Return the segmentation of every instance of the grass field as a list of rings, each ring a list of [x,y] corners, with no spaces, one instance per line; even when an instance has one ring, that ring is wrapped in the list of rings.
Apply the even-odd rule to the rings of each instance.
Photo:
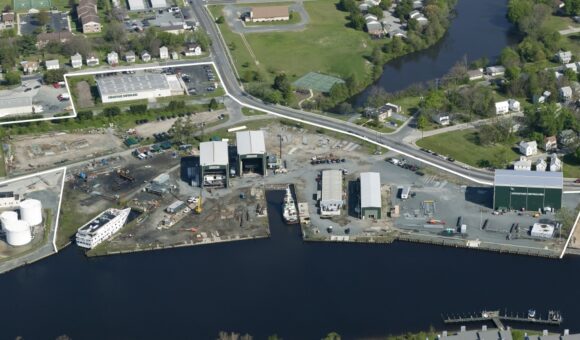
[[[444,133],[419,140],[416,144],[421,147],[429,149],[443,155],[449,156],[459,161],[476,167],[479,166],[479,162],[485,160],[493,162],[495,156],[503,150],[506,150],[509,160],[517,160],[518,154],[508,146],[504,145],[482,146],[475,143],[476,133],[473,129],[456,131]]]
[[[0,178],[5,177],[6,175],[6,168],[4,154],[3,148],[1,144],[0,145]]]
[[[251,109],[244,107],[243,106],[242,111],[243,115],[246,116],[250,116],[265,115],[266,113],[262,111]]]
[[[228,46],[233,42],[235,46],[231,53],[239,73],[244,73],[245,65],[249,68],[269,72],[284,72],[290,77],[292,81],[312,71],[344,78],[354,74],[363,79],[369,76],[369,64],[364,57],[370,54],[375,44],[369,37],[367,33],[346,27],[347,21],[347,13],[336,10],[336,0],[320,0],[303,3],[309,14],[311,21],[303,32],[277,32],[246,34],[244,36],[256,58],[257,67],[255,61],[240,35],[233,33],[226,23],[220,25],[220,29]],[[214,17],[221,15],[223,6],[211,6],[210,9]]]

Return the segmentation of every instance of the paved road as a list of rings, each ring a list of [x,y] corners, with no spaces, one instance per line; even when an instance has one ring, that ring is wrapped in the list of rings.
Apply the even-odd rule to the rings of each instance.
[[[209,12],[202,2],[194,1],[191,6],[202,27],[204,27],[213,40],[211,52],[227,92],[233,100],[245,106],[268,112],[275,115],[301,121],[311,125],[322,127],[353,136],[391,149],[408,157],[447,171],[482,184],[492,184],[494,175],[488,171],[461,166],[423,152],[416,147],[404,143],[395,136],[378,133],[372,130],[358,126],[355,124],[307,112],[277,105],[265,104],[260,100],[247,94],[237,81],[235,69],[231,63],[225,43]]]

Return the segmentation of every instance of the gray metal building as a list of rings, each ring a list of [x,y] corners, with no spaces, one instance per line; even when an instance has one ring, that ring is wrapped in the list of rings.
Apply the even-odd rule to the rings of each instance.
[[[360,213],[362,219],[368,218],[375,219],[380,219],[382,216],[382,208],[381,191],[380,174],[377,172],[364,172],[360,174]]]
[[[341,170],[326,170],[322,172],[322,188],[320,204],[320,209],[321,217],[327,217],[338,216],[341,214],[341,210],[344,203],[343,196],[343,175]]]
[[[172,90],[170,84],[166,75],[162,74],[144,74],[140,75],[106,76],[96,79],[98,89],[103,103],[117,102],[162,97],[167,97],[172,95]]]
[[[259,130],[260,131],[240,131],[236,133],[238,161],[238,172],[241,176],[245,173],[250,172],[259,173],[265,176],[266,172],[267,157],[266,154],[265,140],[263,131]]]
[[[31,97],[2,97],[0,100],[0,117],[9,115],[22,114],[29,114],[33,112],[32,99]]]
[[[200,143],[200,152],[201,186],[206,187],[229,187],[229,168],[228,145],[226,141],[212,141],[210,142],[204,142]]]

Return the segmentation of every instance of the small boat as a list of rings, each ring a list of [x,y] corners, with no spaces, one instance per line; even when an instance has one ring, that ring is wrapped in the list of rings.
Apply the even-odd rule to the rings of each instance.
[[[528,312],[528,318],[531,319],[535,319],[536,315],[536,311],[533,309],[529,309]]]
[[[550,310],[548,313],[548,318],[550,321],[557,322],[562,322],[563,320],[562,316],[559,311],[554,311]]]
[[[283,218],[286,224],[295,224],[299,223],[299,219],[295,202],[292,196],[292,194],[289,186],[287,186],[286,191],[284,198],[282,207],[283,209]]]

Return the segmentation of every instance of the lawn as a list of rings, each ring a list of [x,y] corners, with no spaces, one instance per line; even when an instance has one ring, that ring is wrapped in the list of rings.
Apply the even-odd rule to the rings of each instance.
[[[248,34],[244,35],[262,70],[270,72],[284,72],[290,77],[292,81],[309,72],[318,72],[343,78],[356,74],[361,80],[369,76],[369,64],[365,58],[379,42],[373,42],[367,33],[346,27],[348,14],[336,9],[336,0],[320,0],[303,3],[309,14],[311,21],[305,30],[300,32],[276,32]],[[239,72],[243,72],[242,64],[249,63],[254,67],[254,61],[240,36],[231,32],[226,23],[219,25],[228,46],[233,42],[235,46],[232,54]],[[221,15],[221,7],[211,7],[214,16]]]
[[[417,96],[407,96],[409,97],[405,97],[393,100],[393,103],[397,105],[401,106],[403,115],[404,114],[406,114],[410,115],[414,114],[419,107],[419,104],[421,100],[421,97]]]
[[[429,149],[442,155],[450,156],[458,161],[468,164],[472,166],[478,167],[480,162],[485,160],[493,162],[497,154],[505,150],[508,159],[512,161],[518,159],[518,154],[508,146],[504,145],[482,146],[475,143],[476,133],[472,128],[467,130],[455,131],[441,134],[425,138],[417,141],[417,145],[423,148]]]
[[[564,165],[563,167],[564,177],[567,178],[580,178],[580,161],[573,156],[573,154],[569,154],[564,156],[563,161]]]
[[[244,107],[243,106],[242,111],[243,115],[246,116],[250,116],[263,115],[267,114],[265,112],[248,108]]]
[[[6,175],[6,168],[4,154],[3,148],[1,142],[0,144],[0,178],[5,177]]]

